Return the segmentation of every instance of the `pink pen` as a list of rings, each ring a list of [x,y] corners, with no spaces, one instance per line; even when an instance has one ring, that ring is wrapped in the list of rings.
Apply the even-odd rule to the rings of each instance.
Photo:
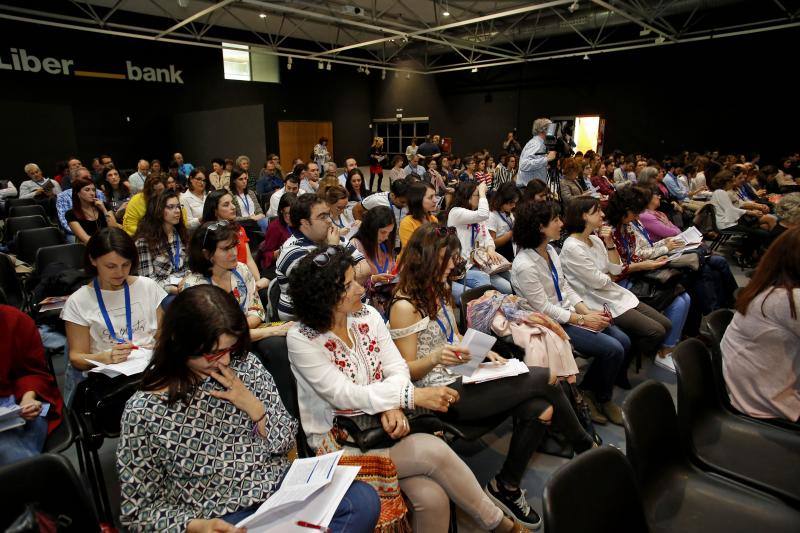
[[[307,528],[311,529],[315,529],[320,531],[323,533],[332,533],[329,527],[323,526],[303,521],[296,521],[296,525]]]

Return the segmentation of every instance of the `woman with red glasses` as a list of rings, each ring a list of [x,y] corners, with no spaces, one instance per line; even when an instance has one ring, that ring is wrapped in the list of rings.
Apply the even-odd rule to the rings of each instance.
[[[178,295],[166,313],[151,362],[144,374],[140,390],[131,397],[123,414],[121,436],[117,451],[117,461],[122,497],[121,522],[130,531],[243,532],[234,525],[249,516],[277,490],[290,464],[287,455],[294,446],[298,422],[284,407],[272,377],[248,350],[250,338],[247,319],[234,300],[218,287],[203,285],[185,291]],[[377,495],[369,485],[356,481],[349,488],[328,526],[330,530],[365,533],[373,529],[380,507]]]

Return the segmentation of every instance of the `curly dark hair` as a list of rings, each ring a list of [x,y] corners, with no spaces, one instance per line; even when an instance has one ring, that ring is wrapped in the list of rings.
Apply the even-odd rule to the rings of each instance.
[[[217,250],[218,243],[233,240],[232,245],[238,245],[239,224],[225,221],[217,222],[212,221],[203,224],[193,232],[188,249],[188,264],[190,271],[199,274],[206,276],[211,274],[212,266],[210,258]]]
[[[180,198],[177,192],[167,189],[157,196],[148,201],[145,215],[139,223],[133,240],[144,239],[152,254],[164,248],[166,251],[169,240],[169,236],[164,232],[164,212],[168,201],[172,198],[177,199],[180,206]],[[181,242],[186,246],[189,239],[182,215],[175,227]]]
[[[646,207],[649,202],[649,198],[646,198],[642,191],[635,187],[623,187],[610,197],[608,204],[605,210],[606,218],[611,225],[618,228],[622,223],[623,219],[627,216],[629,211],[635,214],[641,213]]]
[[[455,262],[460,263],[461,244],[456,235],[450,228],[440,227],[432,223],[425,223],[414,232],[404,248],[398,264],[399,280],[395,293],[403,293],[419,311],[430,317],[436,316],[441,298],[453,306],[452,292],[449,284],[440,282],[449,259],[453,258]],[[443,260],[439,255],[442,249],[446,250]]]
[[[350,251],[340,246],[325,245],[313,250],[293,267],[289,275],[289,284],[288,293],[292,301],[296,317],[305,325],[321,333],[328,332],[333,324],[333,312],[346,290],[344,279],[346,271],[356,264]],[[327,257],[325,264],[319,266],[316,260],[317,256]]]
[[[554,220],[560,216],[560,214],[557,204],[550,202],[531,202],[519,203],[515,210],[515,220],[513,236],[513,241],[522,249],[536,249],[545,238],[539,227],[543,226],[547,226]]]
[[[550,197],[550,190],[547,184],[538,179],[532,179],[521,192],[522,195],[521,202],[535,201],[535,196],[542,193],[546,193]]]
[[[564,219],[564,223],[565,231],[570,234],[575,233],[582,233],[586,227],[586,223],[582,215],[590,213],[597,209],[600,209],[600,203],[598,199],[591,197],[578,196],[571,199],[567,202]]]
[[[169,406],[181,400],[188,405],[198,385],[202,380],[186,365],[189,359],[203,356],[214,351],[221,335],[228,334],[238,338],[230,353],[231,360],[243,359],[248,352],[250,343],[249,328],[244,314],[233,297],[222,289],[212,285],[199,285],[181,291],[167,309],[161,322],[152,358],[144,373],[140,389],[149,391],[167,388],[167,402]]]

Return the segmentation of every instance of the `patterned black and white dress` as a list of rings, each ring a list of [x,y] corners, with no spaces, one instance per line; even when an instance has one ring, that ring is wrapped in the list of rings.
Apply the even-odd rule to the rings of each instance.
[[[289,464],[286,454],[294,446],[298,423],[286,410],[282,403],[272,377],[254,355],[249,354],[242,360],[232,360],[230,366],[244,383],[264,404],[267,410],[265,439],[252,433],[253,425],[247,414],[225,400],[214,398],[208,391],[221,389],[211,377],[202,382],[188,405],[178,402],[169,407],[164,395],[139,391],[130,398],[123,415],[121,437],[117,451],[117,467],[122,490],[121,522],[130,531],[164,531],[185,532],[190,520],[216,518],[263,502],[276,491]]]

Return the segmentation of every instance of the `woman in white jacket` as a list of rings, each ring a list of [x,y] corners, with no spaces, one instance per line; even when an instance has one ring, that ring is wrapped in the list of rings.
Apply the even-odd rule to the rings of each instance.
[[[509,272],[490,275],[486,273],[473,263],[472,252],[479,247],[487,248],[489,260],[499,263],[505,259],[495,251],[495,245],[487,225],[490,214],[489,204],[486,197],[487,187],[485,183],[465,182],[458,185],[447,218],[447,226],[454,228],[461,245],[461,255],[465,262],[466,275],[462,282],[465,287],[472,288],[490,284],[499,291],[505,294],[512,294]]]

